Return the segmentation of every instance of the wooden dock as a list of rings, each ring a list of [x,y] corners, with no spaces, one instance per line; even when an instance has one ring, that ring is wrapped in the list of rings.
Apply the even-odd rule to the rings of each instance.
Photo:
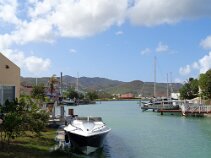
[[[201,116],[210,115],[211,113],[211,105],[194,104],[192,104],[184,103],[186,104],[181,104],[180,109],[178,110],[166,110],[160,109],[156,112],[160,112],[162,116],[165,113],[176,114],[174,113],[181,114],[183,116]]]

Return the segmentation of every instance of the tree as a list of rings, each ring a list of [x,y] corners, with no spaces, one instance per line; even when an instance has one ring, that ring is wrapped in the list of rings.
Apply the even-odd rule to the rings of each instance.
[[[2,108],[2,113],[5,115],[2,117],[3,121],[1,129],[1,141],[7,141],[8,145],[9,144],[11,139],[16,137],[20,135],[22,131],[23,131],[21,126],[22,122],[22,115],[20,115],[18,109],[17,111],[18,102],[19,101],[15,100],[12,102],[10,102],[7,100]]]
[[[179,89],[181,99],[192,99],[198,96],[199,89],[198,86],[198,80],[193,78],[189,78],[188,82],[185,83],[180,90]]]
[[[10,143],[11,139],[13,139],[20,136],[26,132],[24,131],[30,131],[35,133],[39,135],[42,130],[44,129],[47,124],[48,119],[49,115],[38,107],[29,96],[25,97],[21,97],[18,101],[17,99],[11,102],[7,101],[3,107],[2,106],[1,112],[4,114],[2,118],[3,119],[3,123],[1,125],[0,135],[1,137],[0,141],[7,141],[8,145]]]
[[[82,93],[78,93],[78,98],[81,99],[79,100],[84,99],[84,94]]]
[[[112,95],[104,91],[97,91],[98,99],[111,99],[114,97]]]
[[[98,96],[96,92],[95,91],[91,91],[87,93],[85,97],[92,101],[98,98]]]
[[[39,84],[41,85],[37,85],[33,86],[33,88],[31,94],[33,98],[38,99],[44,100],[45,96],[45,88],[43,84]]]
[[[69,88],[66,93],[66,97],[67,97],[71,99],[75,99],[74,98],[78,99],[79,97],[78,91],[77,93],[74,88]]]
[[[55,89],[55,85],[59,82],[56,77],[56,75],[52,75],[52,76],[49,80],[48,82],[49,86],[49,90],[51,95],[54,93]]]
[[[201,89],[202,96],[208,99],[211,99],[211,69],[209,70],[204,74],[200,74],[199,81],[199,85]]]

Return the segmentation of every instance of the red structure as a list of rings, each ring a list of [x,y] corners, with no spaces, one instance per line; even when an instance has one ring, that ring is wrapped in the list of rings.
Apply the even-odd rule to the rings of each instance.
[[[135,96],[131,93],[126,93],[128,94],[121,94],[119,98],[122,99],[133,99],[134,97]]]

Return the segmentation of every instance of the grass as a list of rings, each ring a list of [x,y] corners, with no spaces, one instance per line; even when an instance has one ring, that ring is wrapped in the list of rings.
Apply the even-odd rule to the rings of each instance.
[[[56,134],[56,130],[54,129],[46,129],[46,131],[41,133],[41,136],[39,137],[29,132],[28,131],[26,136],[19,137],[13,140],[10,145],[5,147],[5,148],[0,150],[0,158],[53,158],[51,157],[59,158],[63,158],[67,157],[67,154],[63,153],[62,151],[58,151],[50,152],[49,149],[55,145],[55,143],[54,139]]]

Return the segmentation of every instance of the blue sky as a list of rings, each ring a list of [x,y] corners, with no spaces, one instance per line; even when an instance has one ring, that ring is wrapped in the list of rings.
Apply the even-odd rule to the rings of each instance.
[[[211,68],[211,0],[205,0],[200,1],[186,0],[181,1],[173,0],[88,0],[2,0],[0,3],[0,51],[21,68],[21,75],[25,77],[47,77],[55,74],[59,76],[61,71],[65,75],[69,75],[77,77],[77,72],[81,78],[82,76],[91,77],[100,77],[124,81],[140,80],[145,81],[154,81],[154,58],[156,55],[157,61],[157,82],[166,82],[168,74],[173,82],[183,82],[190,77],[198,77],[200,73],[204,73]]]

